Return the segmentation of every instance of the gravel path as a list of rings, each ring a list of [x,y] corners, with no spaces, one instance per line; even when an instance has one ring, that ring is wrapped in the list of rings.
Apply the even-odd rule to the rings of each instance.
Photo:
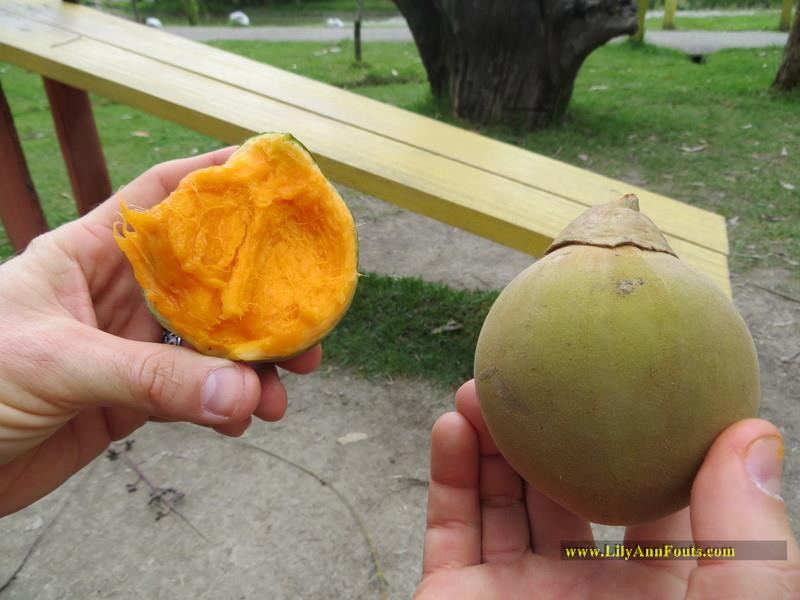
[[[309,26],[267,26],[240,28],[221,26],[202,27],[172,26],[164,28],[169,32],[198,41],[206,41],[222,39],[280,41],[320,41],[333,42],[353,38],[353,31],[349,23],[343,27]],[[652,44],[684,51],[690,54],[703,54],[729,48],[747,48],[786,45],[788,33],[757,31],[724,32],[712,31],[652,31],[646,33],[646,41]],[[402,19],[393,18],[383,21],[366,23],[361,34],[365,42],[400,42],[413,40],[410,31]]]

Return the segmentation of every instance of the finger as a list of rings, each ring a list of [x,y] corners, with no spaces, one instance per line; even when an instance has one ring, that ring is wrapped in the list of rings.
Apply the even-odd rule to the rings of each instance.
[[[427,520],[423,557],[423,578],[441,569],[455,568],[478,564],[481,560],[481,523],[479,497],[478,439],[475,431],[466,419],[458,413],[450,412],[439,418],[433,426],[431,444],[431,479],[429,488]]]
[[[624,538],[626,547],[630,548],[634,547],[640,542],[646,542],[658,545],[664,542],[681,542],[688,543],[693,539],[690,518],[690,511],[688,507],[657,520],[627,527]],[[646,564],[650,567],[656,567],[664,569],[685,580],[690,571],[696,567],[696,560],[673,560],[669,559],[661,560],[647,559]]]
[[[462,385],[456,393],[455,398],[455,403],[457,411],[466,417],[478,434],[480,446],[480,452],[482,456],[486,456],[499,453],[495,443],[489,432],[478,402],[474,380],[470,380]]]
[[[534,488],[530,484],[526,484],[525,492],[528,514],[531,530],[532,546],[534,553],[550,557],[560,557],[562,543],[568,541],[582,541],[593,542],[593,536],[590,524],[586,520],[581,518],[552,500]]]
[[[733,546],[739,559],[745,550],[755,551],[754,543],[772,540],[786,543],[787,560],[753,560],[724,561],[720,559],[702,559],[690,576],[687,598],[716,597],[734,597],[771,598],[800,596],[800,555],[790,527],[785,505],[779,494],[782,466],[782,441],[778,430],[770,423],[755,418],[733,424],[717,438],[708,453],[695,479],[691,495],[691,520],[695,542],[702,547],[704,541],[713,541],[718,547],[728,541],[738,541]]]
[[[212,428],[219,433],[231,437],[241,437],[249,427],[252,421],[251,417],[247,417],[245,420],[237,423],[230,423],[223,425],[216,425]]]
[[[513,561],[530,549],[530,535],[526,510],[524,500],[523,481],[520,477],[500,454],[489,432],[479,406],[475,389],[474,381],[468,381],[456,393],[456,405],[458,412],[464,415],[478,434],[480,453],[480,496],[482,528],[482,560],[488,563]]]
[[[654,541],[663,540],[667,541],[692,540],[692,532],[689,507],[657,520],[627,527],[625,534],[625,541]]]
[[[783,447],[781,435],[775,426],[764,420],[748,419],[731,425],[717,438],[709,451],[695,479],[691,494],[691,522],[695,540],[781,540],[787,542],[788,561],[782,567],[800,567],[800,553],[792,532],[785,504],[781,496],[781,484]],[[702,568],[722,561],[717,560],[703,560],[698,563]],[[744,565],[749,561],[736,561],[736,565]]]
[[[127,340],[65,320],[59,334],[71,341],[68,352],[44,336],[38,336],[23,350],[21,364],[39,365],[44,363],[53,365],[45,378],[33,371],[20,373],[20,378],[33,398],[51,398],[61,405],[76,410],[94,406],[125,407],[152,416],[212,425],[241,422],[252,414],[259,402],[260,388],[258,377],[250,367],[219,358],[205,356],[180,347]]]
[[[254,413],[255,416],[266,421],[276,421],[281,419],[284,415],[286,411],[288,402],[286,391],[278,376],[276,367],[273,365],[266,365],[257,370],[261,387],[261,393],[258,405]]]
[[[528,485],[525,488],[525,500],[528,510],[522,513],[527,526],[523,529],[518,525],[528,538],[527,543],[532,543],[533,552],[558,557],[562,540],[593,540],[590,524],[563,508]],[[458,411],[466,416],[479,435],[482,456],[500,454],[484,420],[477,397],[474,381],[468,381],[456,392],[456,404]]]
[[[522,554],[530,550],[530,534],[523,490],[523,481],[500,454],[495,454],[480,458],[480,491],[482,534],[482,561],[488,563],[496,563],[511,562],[518,559]]]
[[[302,354],[293,358],[283,361],[278,362],[277,365],[284,369],[297,374],[308,374],[315,370],[321,362],[322,356],[322,346],[318,344],[313,347]]]
[[[110,227],[118,218],[120,200],[124,200],[126,204],[140,208],[149,208],[165,199],[177,186],[181,179],[193,171],[223,164],[237,147],[227,147],[193,157],[173,160],[156,165],[138,177],[128,185],[122,188],[108,200],[89,213],[85,218],[90,222]]]

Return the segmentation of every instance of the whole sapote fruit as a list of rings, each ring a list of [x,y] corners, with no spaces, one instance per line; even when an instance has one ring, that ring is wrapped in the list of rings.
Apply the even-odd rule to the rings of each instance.
[[[733,422],[756,415],[760,400],[759,371],[755,347],[745,324],[728,298],[707,278],[679,260],[653,222],[638,211],[638,200],[630,195],[615,202],[591,208],[565,228],[540,260],[517,276],[500,294],[484,322],[475,353],[475,379],[480,404],[491,434],[508,462],[533,486],[573,512],[592,522],[620,525],[647,522],[687,506],[693,480],[714,438]]]

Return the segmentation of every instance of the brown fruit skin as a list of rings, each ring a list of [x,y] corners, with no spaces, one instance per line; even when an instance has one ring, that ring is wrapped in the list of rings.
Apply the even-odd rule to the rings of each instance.
[[[536,488],[571,511],[592,522],[621,525],[647,522],[686,507],[693,479],[715,437],[732,423],[757,414],[760,398],[757,354],[746,325],[729,300],[706,278],[670,254],[640,249],[631,245],[610,248],[570,244],[543,257],[512,281],[491,308],[479,337],[475,358],[475,377],[479,401],[492,436],[511,466]]]

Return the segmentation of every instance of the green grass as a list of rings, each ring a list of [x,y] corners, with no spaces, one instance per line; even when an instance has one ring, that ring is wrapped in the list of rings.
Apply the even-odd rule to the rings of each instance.
[[[695,65],[678,52],[619,44],[601,48],[588,58],[577,80],[573,100],[565,123],[552,129],[523,135],[495,128],[485,129],[486,133],[539,152],[719,212],[729,219],[733,270],[743,274],[751,266],[786,266],[800,276],[800,173],[796,168],[800,147],[800,93],[780,97],[767,91],[781,58],[781,49],[724,51],[709,56],[707,64]],[[326,344],[326,354],[335,364],[346,365],[368,375],[412,375],[453,386],[470,374],[475,337],[493,295],[480,292],[455,292],[441,285],[371,276],[362,279],[350,314]],[[351,44],[220,42],[215,45],[415,111],[456,122],[440,112],[427,87],[424,72],[413,44],[367,44],[363,66],[353,66]],[[104,99],[94,98],[94,109],[114,187],[122,185],[156,162],[216,148],[220,143],[189,130]],[[0,64],[0,78],[7,94],[37,188],[50,224],[54,226],[75,217],[74,204],[59,152],[40,78],[13,66]],[[434,335],[430,332],[453,319],[462,328]],[[0,229],[0,257],[8,257],[12,250]],[[149,137],[133,135],[145,131]]]
[[[268,6],[234,6],[230,3],[213,2],[201,3],[200,25],[225,25],[229,14],[235,10],[241,10],[247,14],[252,26],[277,25],[299,25],[320,24],[326,17],[338,17],[344,20],[352,20],[356,12],[356,0],[316,0],[311,2],[306,1],[299,5],[294,2],[274,3]],[[189,25],[180,2],[159,0],[158,2],[140,2],[139,12],[142,18],[152,16],[157,17],[166,25]],[[398,15],[398,11],[392,0],[364,0],[364,17],[370,19],[380,19]],[[110,2],[106,0],[100,4],[107,11],[132,17],[133,13],[129,2]]]
[[[675,28],[681,30],[726,31],[778,31],[781,11],[773,10],[771,11],[764,11],[748,15],[731,15],[707,17],[692,17],[676,16],[674,20]],[[663,17],[654,17],[646,19],[646,29],[653,30],[662,30]]]
[[[729,230],[733,268],[741,272],[752,266],[784,266],[796,271],[800,260],[800,176],[794,166],[800,149],[800,94],[776,95],[768,91],[782,56],[782,48],[731,50],[711,54],[704,65],[693,64],[682,53],[650,46],[635,48],[624,43],[602,47],[588,58],[579,75],[565,124],[525,136],[491,127],[483,132],[561,160],[630,182],[719,213],[732,220]],[[443,115],[430,94],[419,58],[412,44],[368,44],[365,49],[366,66],[355,67],[352,62],[352,45],[264,44],[245,42],[216,42],[217,46],[317,79],[322,79],[406,109],[457,122]],[[370,86],[372,79],[398,79],[406,82]],[[339,53],[319,54],[323,48],[340,47]],[[798,188],[787,190],[782,184]]]
[[[418,279],[388,277],[375,274],[368,274],[359,280],[358,292],[350,309],[343,320],[325,341],[325,356],[335,364],[352,369],[365,376],[407,376],[424,378],[447,386],[455,386],[472,376],[473,355],[479,331],[487,312],[496,297],[497,292],[455,291],[443,285],[424,282]]]

